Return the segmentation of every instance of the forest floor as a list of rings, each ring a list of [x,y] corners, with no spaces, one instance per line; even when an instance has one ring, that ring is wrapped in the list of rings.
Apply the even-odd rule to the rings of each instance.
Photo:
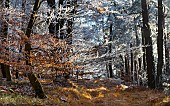
[[[16,83],[8,82],[1,82],[0,89],[0,106],[3,105],[8,106],[29,105],[27,106],[33,105],[37,106],[41,105],[44,106],[48,105],[57,106],[170,106],[170,97],[166,95],[163,91],[159,90],[152,90],[144,87],[132,86],[127,86],[123,84],[122,84],[117,80],[110,79],[106,79],[104,80],[79,80],[78,82],[75,80],[71,80],[60,82],[54,82],[50,80],[40,80],[43,85],[44,90],[47,95],[48,98],[44,99],[39,99],[34,96],[34,92],[30,86],[31,86],[29,82],[27,81],[23,81],[23,80]]]

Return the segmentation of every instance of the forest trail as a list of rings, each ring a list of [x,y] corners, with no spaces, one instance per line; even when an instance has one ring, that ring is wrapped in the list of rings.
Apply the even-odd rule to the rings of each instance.
[[[22,83],[16,85],[13,83],[7,86],[1,86],[0,89],[0,96],[1,94],[0,104],[10,104],[15,105],[24,104],[22,103],[29,105],[40,105],[44,106],[47,105],[68,106],[169,106],[170,104],[170,98],[161,91],[155,90],[151,90],[147,88],[143,87],[133,86],[127,86],[123,84],[118,80],[111,79],[95,80],[75,80],[71,79],[66,81],[60,82],[53,82],[50,80],[42,80],[44,89],[48,97],[47,99],[39,99],[34,97],[34,94],[32,88],[30,88],[30,84],[27,82],[20,82]],[[11,92],[10,88],[11,90],[12,88],[13,92]]]

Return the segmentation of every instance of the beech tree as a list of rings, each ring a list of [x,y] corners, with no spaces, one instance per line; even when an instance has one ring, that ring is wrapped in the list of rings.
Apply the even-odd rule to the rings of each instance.
[[[28,71],[29,69],[28,76],[29,80],[31,84],[35,91],[37,97],[38,96],[40,98],[46,98],[46,96],[40,83],[37,77],[32,71],[30,59],[30,55],[31,45],[29,41],[24,42],[26,43],[25,46],[25,51],[27,52],[26,59],[26,65],[28,65]],[[27,27],[25,35],[29,38],[30,37],[32,32],[32,28],[34,24],[36,19],[36,15],[40,6],[41,2],[40,1],[42,0],[36,0],[34,5],[32,13]]]
[[[158,55],[157,71],[157,83],[156,81],[157,87],[162,87],[162,77],[163,63],[163,33],[164,19],[163,8],[162,4],[162,0],[158,0],[158,34],[157,41]]]
[[[146,65],[148,80],[148,87],[151,88],[155,88],[155,70],[154,61],[153,52],[152,43],[151,32],[150,27],[148,23],[149,22],[148,13],[148,6],[147,2],[149,1],[146,0],[141,0],[142,10],[143,25],[142,28],[142,34],[144,42],[144,45],[145,47],[143,52],[147,53],[146,54]]]

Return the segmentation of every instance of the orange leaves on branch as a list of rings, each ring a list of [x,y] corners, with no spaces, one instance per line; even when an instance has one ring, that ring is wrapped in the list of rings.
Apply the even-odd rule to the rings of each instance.
[[[5,40],[4,41],[0,49],[2,54],[0,57],[0,62],[3,63],[11,65],[13,67],[17,67],[18,69],[22,69],[22,71],[26,73],[27,69],[31,68],[25,65],[26,55],[29,57],[29,61],[31,64],[32,70],[33,72],[38,73],[45,73],[52,74],[56,73],[57,70],[62,70],[60,71],[66,72],[70,71],[75,68],[78,68],[78,66],[74,66],[73,61],[74,63],[74,60],[70,61],[70,56],[72,56],[72,47],[66,43],[66,40],[61,40],[56,38],[49,34],[39,35],[41,34],[36,34],[32,35],[29,39],[25,34],[25,33],[17,28],[14,28],[10,34],[8,35],[10,38],[10,43]],[[29,53],[24,50],[24,46],[26,42],[29,42],[31,45],[32,49],[30,53]],[[8,49],[5,49],[9,47],[3,46],[7,44],[11,48],[7,50]],[[10,20],[10,23],[13,24],[13,20]],[[10,54],[10,58],[9,60],[9,56]]]
[[[71,50],[71,46],[67,44],[65,40],[62,40],[55,38],[49,34],[41,35],[36,34],[30,37],[30,42],[34,48],[33,49],[31,52],[30,60],[33,66],[37,69],[39,69],[38,72],[39,73],[48,73],[54,74],[51,69],[52,67],[53,69],[53,71],[55,71],[59,70],[65,72],[71,71],[74,67],[75,69],[73,62],[70,61]]]

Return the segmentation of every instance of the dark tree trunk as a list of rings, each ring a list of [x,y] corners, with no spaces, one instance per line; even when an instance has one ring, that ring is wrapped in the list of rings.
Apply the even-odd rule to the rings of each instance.
[[[145,44],[144,45],[145,39],[143,33],[142,36],[142,44],[143,48],[142,46],[143,56],[142,58],[143,62],[142,60],[143,64],[143,70],[146,71],[146,50],[144,46]],[[142,30],[141,31],[142,33]]]
[[[109,73],[108,64],[106,62],[106,68],[107,74],[107,78],[109,78]]]
[[[133,77],[134,73],[137,73],[135,71],[137,70],[134,71],[133,67],[134,69],[134,58],[133,53],[132,44],[130,44],[131,52],[131,73],[130,71],[131,75],[131,77],[130,75],[132,82],[134,79],[134,75]]]
[[[68,26],[66,27],[68,27],[67,30],[67,36],[66,34],[67,38],[67,44],[72,44],[72,32],[73,28],[72,27],[73,23],[73,19],[71,19],[67,21]]]
[[[165,44],[164,42],[165,46],[165,53],[166,67],[166,72],[169,76],[170,74],[170,65],[169,60],[170,62],[170,58],[169,55],[170,57],[169,49],[170,47],[167,47],[167,41],[168,39],[169,41],[168,36],[170,36],[170,33],[168,33],[166,37],[165,35]]]
[[[8,81],[12,81],[11,76],[10,70],[10,66],[5,64],[4,67],[5,72],[6,70],[6,80]]]
[[[148,11],[147,4],[146,0],[141,0],[142,10],[143,24],[142,31],[142,35],[144,38],[144,44],[146,52],[146,60],[148,80],[148,87],[151,88],[155,88],[155,72],[154,59],[153,54],[152,41],[151,36],[150,27],[148,23],[149,22],[148,15]]]
[[[137,66],[137,61],[135,59],[134,64],[134,81],[137,81],[138,76],[137,78],[138,73],[137,68],[138,64]]]
[[[5,78],[6,78],[6,73],[4,67],[5,64],[1,63],[1,65],[0,63],[1,67],[2,77]]]
[[[129,74],[129,59],[127,53],[125,56],[125,73],[127,77]]]
[[[142,59],[140,58],[138,58],[138,65],[139,69],[138,70],[138,74],[141,74],[142,66]]]
[[[110,78],[113,78],[113,74],[112,65],[112,60],[110,60],[110,63],[109,61],[108,66]],[[113,24],[111,22],[110,27],[110,34],[109,41],[111,42],[113,39],[112,32],[113,34],[112,30]],[[112,53],[112,43],[109,43],[109,53]]]
[[[6,64],[2,63],[1,64],[1,69],[4,79],[5,77],[7,81],[11,81],[12,80],[11,77],[10,70],[10,66]],[[2,29],[2,32],[5,38],[6,36],[7,38],[8,32],[8,23],[6,22],[5,21]],[[11,1],[7,0],[5,2],[5,8],[9,8],[9,2]],[[8,17],[6,17],[6,18],[8,22]],[[9,61],[9,60],[10,59],[6,60]],[[2,0],[1,2],[3,3]],[[4,42],[6,41],[1,41]],[[8,49],[7,47],[6,49]],[[2,5],[2,4],[1,3],[1,5]]]
[[[162,76],[163,62],[163,30],[164,20],[163,9],[162,4],[162,0],[158,0],[158,34],[157,41],[158,55],[157,71],[156,83],[158,88],[161,88],[162,86]]]
[[[138,82],[139,80],[138,85],[142,85],[142,82],[140,77],[139,76],[140,75],[142,74],[141,69],[142,71],[142,59],[140,58],[138,58],[138,68],[139,66],[138,72]]]
[[[169,58],[170,54],[169,49],[166,48],[166,71],[169,76],[170,74],[170,65],[169,60],[170,62],[170,56]]]
[[[28,76],[29,80],[31,84],[35,91],[36,95],[37,96],[42,99],[46,98],[46,96],[42,87],[38,79],[34,73],[30,72],[29,71]],[[36,15],[40,6],[40,1],[42,0],[36,0],[34,6],[33,11],[30,18],[26,31],[26,36],[29,38],[30,37],[32,32],[32,28],[36,19]],[[30,59],[29,55],[30,56],[31,45],[28,41],[27,43],[26,41],[25,50],[28,54],[26,56],[26,66],[27,64],[30,68],[31,66]]]

